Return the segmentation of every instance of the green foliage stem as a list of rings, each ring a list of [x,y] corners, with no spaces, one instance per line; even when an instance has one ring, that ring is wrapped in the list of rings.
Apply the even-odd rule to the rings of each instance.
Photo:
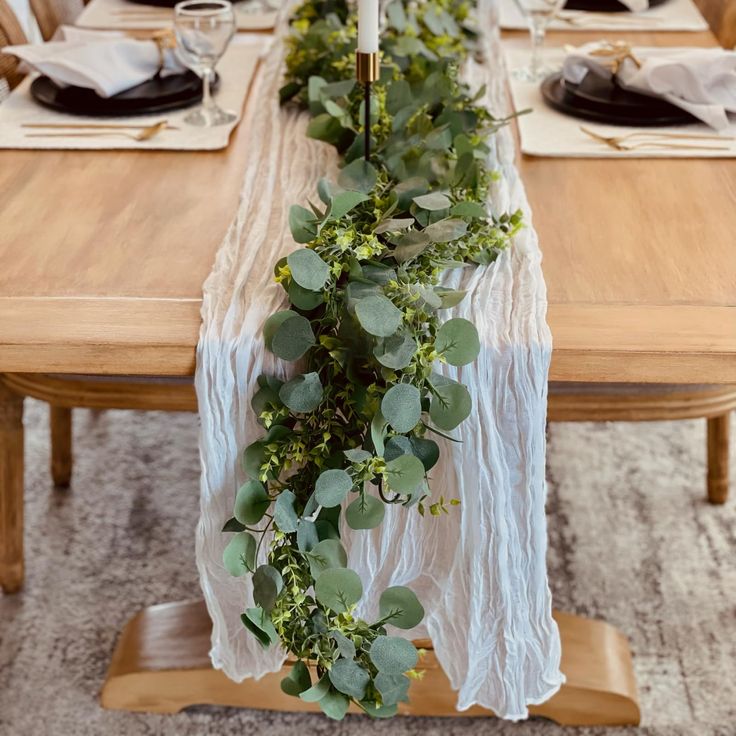
[[[371,115],[372,161],[363,161],[362,94],[352,75],[357,32],[354,13],[345,0],[307,0],[295,13],[287,42],[286,83],[281,92],[282,102],[300,104],[310,111],[309,135],[335,146],[344,163],[337,182],[319,181],[316,201],[292,206],[288,222],[299,248],[275,265],[275,277],[288,296],[290,308],[272,315],[263,329],[267,348],[286,361],[300,360],[303,371],[284,384],[273,376],[261,376],[251,403],[266,433],[244,451],[243,464],[248,477],[224,530],[234,534],[223,561],[232,575],[253,574],[255,607],[243,613],[243,623],[265,647],[278,643],[299,661],[281,687],[288,693],[319,704],[329,717],[341,719],[351,701],[376,718],[391,716],[406,697],[410,678],[416,676],[417,653],[410,641],[390,635],[387,625],[406,630],[421,622],[424,611],[412,590],[396,585],[381,595],[378,620],[368,623],[352,615],[363,592],[361,579],[346,567],[347,556],[340,540],[341,507],[346,506],[345,523],[354,529],[370,529],[382,523],[386,504],[397,504],[439,517],[458,501],[431,500],[427,475],[440,456],[435,437],[451,432],[469,415],[473,405],[467,387],[434,371],[438,361],[461,367],[475,360],[481,346],[474,325],[460,317],[443,321],[440,313],[459,304],[465,293],[439,286],[445,270],[491,263],[521,225],[520,213],[494,214],[489,209],[489,189],[495,175],[487,166],[490,138],[505,121],[494,119],[481,103],[484,91],[473,92],[459,80],[459,67],[476,48],[471,3],[451,0],[392,1],[382,39],[382,74],[374,89]],[[256,568],[258,550],[271,532],[266,564]]]

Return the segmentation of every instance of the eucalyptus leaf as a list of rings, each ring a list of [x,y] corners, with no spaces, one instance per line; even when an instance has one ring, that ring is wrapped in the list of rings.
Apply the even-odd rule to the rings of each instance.
[[[360,700],[364,698],[366,693],[366,689],[371,680],[370,674],[352,659],[341,658],[334,663],[329,671],[329,677],[332,684],[338,691],[355,699]]]
[[[334,196],[329,213],[329,219],[337,220],[345,216],[355,207],[359,204],[369,199],[367,195],[357,191],[344,191]]]
[[[346,567],[347,563],[347,554],[339,540],[328,539],[321,541],[312,548],[306,555],[308,560],[311,574],[316,581],[323,572],[329,569]]]
[[[369,655],[372,662],[380,672],[391,675],[398,675],[414,668],[418,661],[418,655],[416,649],[412,643],[400,637],[380,636],[375,639],[370,648]]]
[[[421,460],[413,455],[402,455],[390,461],[386,465],[386,476],[389,486],[395,491],[399,493],[410,493],[423,481],[425,474],[425,469]]]
[[[320,291],[311,291],[302,287],[293,280],[288,287],[288,294],[290,302],[296,307],[304,311],[311,311],[324,302],[324,294]]]
[[[330,636],[336,643],[338,653],[343,657],[347,659],[353,659],[356,654],[356,648],[353,642],[341,632],[337,630],[330,631]]]
[[[403,435],[395,435],[387,441],[384,452],[384,457],[387,462],[406,454],[413,454],[413,449],[410,441],[408,437]]]
[[[410,629],[418,625],[424,617],[424,608],[412,590],[403,586],[393,586],[384,590],[379,600],[379,610],[381,619],[387,623],[402,629]]]
[[[430,419],[440,430],[451,431],[461,424],[470,414],[472,407],[472,400],[466,387],[458,383],[450,383],[436,387],[430,403]]]
[[[248,525],[252,525],[257,523],[261,520],[268,509],[271,503],[267,492],[263,484],[255,480],[251,480],[242,485],[238,491],[236,497],[234,509],[234,517],[243,524]]]
[[[343,451],[343,453],[350,462],[356,464],[362,463],[369,460],[373,457],[372,453],[360,448],[351,449]]]
[[[243,532],[246,526],[233,517],[225,523],[222,529],[223,532]]]
[[[313,521],[302,518],[298,520],[296,533],[297,535],[297,546],[300,551],[305,552],[309,552],[315,548],[320,542],[317,530],[316,525]]]
[[[396,716],[398,709],[396,705],[389,705],[385,704],[378,707],[374,702],[361,701],[360,705],[366,714],[373,718],[380,719],[387,719]]]
[[[295,361],[302,357],[316,342],[309,319],[292,312],[292,315],[280,323],[276,329],[270,343],[270,350],[278,357],[287,361]]]
[[[375,294],[360,300],[356,303],[356,315],[361,325],[369,334],[380,337],[388,337],[395,333],[402,323],[403,314],[386,296]]]
[[[396,675],[388,674],[384,672],[379,672],[376,676],[374,682],[376,688],[381,696],[382,704],[390,706],[395,705],[401,702],[408,702],[408,693],[410,685],[410,681],[408,677],[402,674]]]
[[[323,388],[317,373],[310,373],[297,376],[283,385],[279,393],[280,400],[291,410],[298,413],[308,413],[315,410],[322,401],[323,393]]]
[[[298,516],[294,507],[296,497],[289,489],[281,491],[274,504],[274,521],[279,530],[286,533],[293,533],[297,528]]]
[[[417,342],[410,332],[400,332],[396,334],[378,341],[373,353],[380,364],[394,370],[400,370],[409,366],[417,352]]]
[[[340,692],[331,688],[319,702],[320,708],[324,714],[333,720],[342,720],[347,712],[350,701],[348,697]]]
[[[465,202],[461,202],[453,206],[451,210],[451,214],[457,217],[480,218],[486,218],[488,214],[485,207],[477,202],[467,201]]]
[[[317,219],[312,212],[298,205],[294,205],[290,208],[289,215],[289,224],[292,236],[297,243],[308,243],[316,238],[318,231],[318,223]]]
[[[322,472],[316,481],[315,490],[317,501],[324,507],[328,508],[340,505],[354,485],[353,479],[346,471],[338,469],[331,469]]]
[[[351,503],[347,508],[345,512],[345,518],[349,527],[355,530],[371,529],[380,525],[383,520],[385,513],[385,508],[383,503],[379,499],[366,493]]]
[[[261,565],[256,570],[253,576],[253,596],[255,604],[268,613],[272,610],[278,596],[283,588],[283,581],[281,575],[276,569],[269,565]]]
[[[313,249],[303,248],[291,252],[287,257],[287,261],[293,280],[307,290],[316,291],[323,289],[329,278],[330,274],[329,266]]]
[[[434,292],[440,298],[441,304],[441,308],[445,309],[454,307],[461,303],[467,293],[465,290],[457,290],[440,287],[435,287]]]
[[[444,210],[451,207],[452,203],[448,196],[440,192],[431,192],[413,198],[414,203],[419,207],[425,210]]]
[[[241,576],[247,572],[252,572],[255,567],[255,560],[257,543],[255,537],[246,531],[243,531],[234,535],[225,548],[223,552],[223,563],[225,568],[229,574],[235,577]]]
[[[425,230],[423,231],[411,231],[402,236],[395,247],[393,255],[397,262],[404,263],[420,255],[431,243],[431,239]]]
[[[255,635],[257,639],[263,648],[267,649],[278,640],[278,634],[270,618],[263,609],[257,607],[249,608],[241,615],[241,621],[248,630]]]
[[[456,366],[461,366],[471,363],[477,358],[480,351],[480,344],[476,327],[469,321],[462,318],[454,318],[443,323],[437,332],[435,340],[435,350],[442,355],[449,364]]]
[[[415,222],[414,218],[390,218],[383,221],[374,229],[374,234],[378,235],[383,233],[396,232],[407,229],[412,226]]]
[[[351,190],[368,194],[374,189],[377,179],[377,171],[371,164],[363,159],[356,159],[342,169],[338,177],[338,184],[346,190]]]
[[[328,676],[326,673],[317,683],[308,689],[300,693],[299,698],[306,702],[318,702],[326,695],[330,688],[330,681]]]
[[[439,243],[450,242],[456,240],[466,234],[468,226],[465,220],[457,218],[447,218],[434,223],[427,226],[423,232],[432,242]]]
[[[387,422],[396,432],[405,433],[414,428],[418,423],[421,417],[421,394],[413,384],[401,383],[393,386],[385,393],[381,403],[381,411]]]
[[[357,573],[346,568],[332,568],[321,573],[314,585],[315,595],[318,602],[336,613],[345,613],[360,600],[363,593],[362,583]]]
[[[308,668],[300,659],[292,667],[288,675],[281,680],[281,690],[285,693],[292,696],[297,697],[311,687],[311,676]]]
[[[426,472],[428,472],[435,466],[439,459],[440,453],[439,446],[433,440],[411,436],[409,440],[414,455],[420,459],[424,466]]]

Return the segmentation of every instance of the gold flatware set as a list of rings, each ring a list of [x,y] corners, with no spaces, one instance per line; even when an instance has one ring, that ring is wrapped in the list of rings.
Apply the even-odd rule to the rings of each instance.
[[[636,131],[620,136],[607,136],[580,125],[580,130],[591,138],[615,150],[624,152],[647,148],[675,150],[711,150],[715,151],[730,150],[730,146],[702,145],[698,143],[688,143],[684,141],[734,141],[734,137],[693,133],[672,133],[642,130]],[[680,143],[672,141],[683,141]]]
[[[25,138],[82,138],[112,136],[122,136],[138,142],[150,140],[165,130],[179,130],[169,125],[167,119],[153,124],[143,125],[110,124],[106,123],[25,123],[21,127],[45,131],[36,133],[26,133]]]

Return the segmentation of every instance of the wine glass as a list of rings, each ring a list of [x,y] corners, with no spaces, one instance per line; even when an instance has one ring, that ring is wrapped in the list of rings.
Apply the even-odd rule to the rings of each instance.
[[[192,125],[204,127],[216,126],[233,122],[237,119],[237,114],[221,109],[212,98],[211,89],[216,64],[224,53],[236,30],[236,22],[232,4],[226,0],[186,0],[175,5],[174,27],[178,43],[178,53],[183,63],[200,76],[203,82],[203,94],[201,106],[185,117],[185,122]]]
[[[514,70],[514,76],[525,81],[539,81],[552,71],[544,67],[541,62],[541,51],[544,41],[546,30],[549,24],[559,12],[566,0],[514,0],[526,20],[530,30],[532,45],[532,53],[529,67]]]

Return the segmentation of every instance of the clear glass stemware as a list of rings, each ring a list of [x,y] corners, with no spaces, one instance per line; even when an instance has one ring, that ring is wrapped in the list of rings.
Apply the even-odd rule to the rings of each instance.
[[[232,4],[226,0],[186,0],[176,5],[174,26],[178,44],[177,51],[181,61],[203,79],[203,96],[201,106],[186,116],[185,122],[192,125],[207,127],[230,123],[238,119],[234,113],[221,109],[213,99],[211,89],[216,65],[228,46],[236,30],[236,22]]]
[[[566,0],[514,0],[527,22],[531,34],[532,52],[529,66],[514,70],[513,74],[517,78],[527,81],[539,81],[553,70],[545,67],[542,63],[541,54],[547,28],[549,24],[559,12]]]

